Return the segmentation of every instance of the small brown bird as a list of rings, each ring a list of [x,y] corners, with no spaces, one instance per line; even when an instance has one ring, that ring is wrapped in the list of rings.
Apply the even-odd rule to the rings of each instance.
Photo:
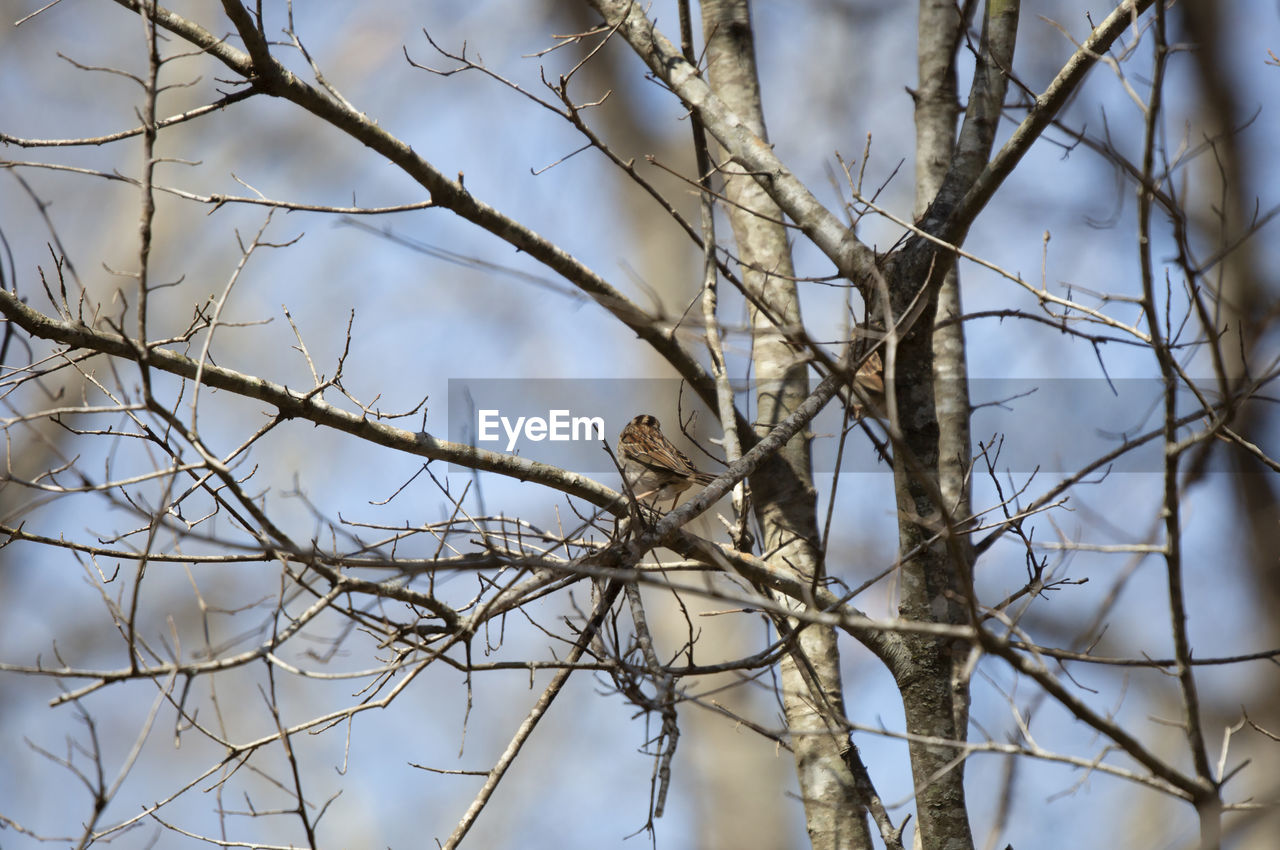
[[[641,414],[632,419],[624,428],[618,440],[618,453],[626,480],[637,498],[655,503],[670,499],[675,501],[681,493],[695,483],[704,486],[714,480],[714,476],[699,471],[688,458],[665,437],[656,416]]]
[[[873,351],[856,374],[854,381],[868,397],[871,403],[869,411],[861,404],[855,402],[852,409],[855,418],[859,419],[868,413],[877,418],[886,418],[886,403],[884,379],[884,367],[879,353]]]

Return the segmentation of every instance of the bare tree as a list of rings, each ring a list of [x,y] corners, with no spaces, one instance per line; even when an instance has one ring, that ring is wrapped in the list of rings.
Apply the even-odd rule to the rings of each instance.
[[[1130,846],[1267,847],[1277,827],[1274,418],[1276,312],[1264,233],[1277,209],[1254,162],[1274,98],[1241,77],[1280,73],[1233,4],[1123,0],[1099,19],[1064,1],[1033,22],[1016,1],[920,0],[910,76],[909,17],[895,4],[630,3],[330,7],[118,1],[73,11],[55,3],[17,20],[1,61],[25,83],[7,97],[0,140],[35,157],[5,159],[3,535],[5,732],[0,824],[21,840],[175,846],[596,846],[643,831],[653,846],[773,846],[807,840],[813,848],[1075,847],[1128,831]],[[568,456],[550,454],[562,398],[596,415],[574,418]],[[624,422],[656,412],[671,447],[642,419],[641,448],[615,441]],[[498,417],[529,399],[551,405],[537,422]]]

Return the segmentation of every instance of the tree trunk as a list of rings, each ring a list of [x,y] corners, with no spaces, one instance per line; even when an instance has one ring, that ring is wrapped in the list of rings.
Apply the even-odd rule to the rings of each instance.
[[[872,846],[865,808],[859,801],[854,778],[842,755],[848,747],[836,635],[831,628],[810,626],[798,632],[792,650],[780,663],[783,698],[812,847],[816,850]],[[752,355],[757,382],[757,432],[763,435],[808,395],[807,364],[786,341],[773,319],[799,327],[799,301],[785,229],[777,222],[783,215],[754,179],[731,164],[725,171],[725,193],[731,202],[727,208],[742,265],[743,282],[753,298],[769,310],[751,309]],[[772,564],[815,583],[823,577],[809,445],[804,435],[798,435],[750,478],[756,514],[763,533],[762,547]],[[702,30],[709,35],[708,60],[711,87],[761,139],[766,139],[748,6],[744,0],[702,3]]]

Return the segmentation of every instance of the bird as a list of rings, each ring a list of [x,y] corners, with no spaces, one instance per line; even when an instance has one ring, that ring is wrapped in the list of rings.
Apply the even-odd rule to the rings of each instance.
[[[651,414],[641,414],[634,417],[623,429],[618,439],[618,454],[625,480],[638,500],[647,500],[652,504],[670,499],[677,500],[680,494],[695,483],[704,486],[714,480],[715,476],[699,471],[685,454],[675,447],[663,433],[658,419]]]
[[[869,409],[857,401],[855,395],[852,410],[855,419],[860,419],[869,413],[876,418],[886,419],[886,402],[883,365],[879,352],[873,351],[858,370],[853,381],[866,395],[870,402]]]

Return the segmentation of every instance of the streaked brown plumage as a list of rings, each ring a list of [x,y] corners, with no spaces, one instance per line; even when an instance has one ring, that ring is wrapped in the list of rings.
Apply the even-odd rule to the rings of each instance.
[[[699,471],[684,453],[674,446],[665,436],[656,417],[648,414],[641,414],[632,419],[621,432],[618,443],[618,455],[623,468],[623,473],[636,498],[654,503],[674,499],[695,483],[705,486],[716,477]]]

